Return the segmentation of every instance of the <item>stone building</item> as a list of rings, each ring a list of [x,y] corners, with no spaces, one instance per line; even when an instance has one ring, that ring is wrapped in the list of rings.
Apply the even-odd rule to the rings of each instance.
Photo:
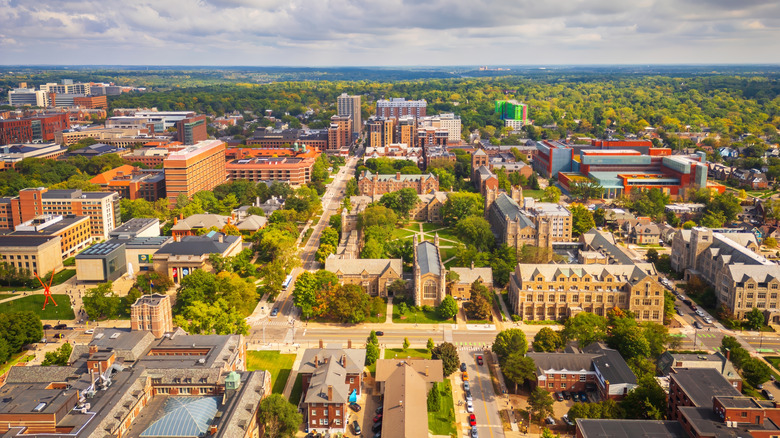
[[[474,282],[478,282],[484,285],[491,291],[493,287],[493,273],[491,267],[479,267],[475,268],[473,262],[471,267],[454,267],[449,270],[457,275],[459,278],[450,285],[449,292],[454,298],[468,300],[471,295],[471,287]]]
[[[439,238],[437,233],[433,243],[428,241],[419,242],[415,234],[413,243],[414,251],[413,276],[413,293],[415,305],[420,306],[427,305],[436,306],[445,298],[446,280],[446,274],[444,265],[439,252]]]
[[[369,171],[364,171],[358,178],[358,187],[360,195],[375,196],[398,191],[405,188],[414,188],[418,194],[430,193],[439,190],[439,185],[438,178],[432,173],[424,175],[417,174],[417,175],[402,174],[399,172],[394,175],[388,174],[373,174]]]
[[[442,222],[441,208],[447,202],[447,193],[445,192],[435,191],[435,192],[418,195],[418,202],[410,212],[410,217],[417,221],[423,221],[433,223],[438,223]]]
[[[529,245],[551,249],[553,242],[571,242],[572,221],[571,214],[565,207],[557,204],[536,202],[530,198],[524,200],[520,189],[512,188],[511,196],[494,190],[488,190],[485,199],[485,214],[498,244],[505,244],[518,249],[525,245]]]
[[[155,338],[161,338],[167,332],[173,332],[172,313],[170,301],[170,297],[166,295],[154,294],[150,295],[145,295],[137,299],[135,303],[131,305],[131,326],[132,330],[142,330],[149,331],[153,334]]]
[[[401,259],[341,259],[334,255],[332,255],[325,260],[325,270],[334,273],[342,284],[354,284],[360,286],[368,295],[385,297],[388,295],[387,287],[396,280],[401,279],[403,262]]]

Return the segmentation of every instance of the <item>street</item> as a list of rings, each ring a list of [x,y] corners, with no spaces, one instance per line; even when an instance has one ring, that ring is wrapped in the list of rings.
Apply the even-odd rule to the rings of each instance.
[[[499,414],[499,401],[495,394],[486,362],[481,366],[476,363],[476,354],[482,354],[482,351],[474,352],[459,351],[460,361],[466,364],[469,377],[470,390],[472,395],[474,411],[479,437],[503,438],[504,434],[502,423]],[[462,379],[457,377],[453,380],[459,383],[459,388],[453,388],[453,396],[458,406],[456,413],[466,430],[470,430],[468,423],[468,415],[466,411],[465,398]],[[460,376],[460,369],[456,374]],[[464,402],[461,406],[460,401]]]

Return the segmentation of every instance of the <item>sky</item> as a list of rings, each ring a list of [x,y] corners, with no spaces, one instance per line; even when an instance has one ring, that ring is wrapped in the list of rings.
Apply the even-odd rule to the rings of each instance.
[[[607,64],[774,64],[780,62],[780,1],[776,0],[155,0],[0,0],[0,64],[7,65],[148,65],[353,66]]]

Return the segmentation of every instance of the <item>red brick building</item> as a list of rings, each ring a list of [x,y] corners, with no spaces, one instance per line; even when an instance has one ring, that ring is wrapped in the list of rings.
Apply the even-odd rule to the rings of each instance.
[[[439,187],[439,183],[437,178],[434,174],[430,173],[426,175],[404,175],[399,172],[394,175],[373,174],[369,171],[365,171],[358,177],[358,187],[361,195],[370,196],[380,195],[397,191],[406,188],[412,188],[416,190],[418,195],[438,191]]]
[[[59,113],[57,114],[48,114],[19,119],[0,120],[0,145],[15,143],[30,143],[36,141],[49,142],[54,141],[54,136],[55,132],[64,130],[70,128],[68,113]]]
[[[186,118],[176,122],[177,136],[177,141],[178,141],[186,145],[191,145],[208,139],[207,126],[207,117],[202,115],[201,116],[197,116]]]
[[[84,97],[74,97],[74,105],[80,107],[91,109],[108,109],[107,96],[86,96]]]

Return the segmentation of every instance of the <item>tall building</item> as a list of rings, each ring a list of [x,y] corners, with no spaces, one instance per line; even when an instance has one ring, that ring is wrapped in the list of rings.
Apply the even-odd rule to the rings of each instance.
[[[91,83],[73,83],[73,80],[64,79],[61,84],[53,83],[49,83],[40,85],[39,89],[47,93],[68,94],[72,94],[91,95]]]
[[[373,148],[383,147],[395,143],[395,118],[371,117],[368,122],[369,140],[369,146]]]
[[[528,106],[515,100],[500,100],[495,102],[495,112],[500,115],[501,119],[505,121],[505,125],[514,129],[519,130],[528,123]]]
[[[25,118],[17,119],[0,120],[0,145],[18,143],[53,142],[55,137],[55,132],[64,130],[70,128],[69,118],[67,113],[57,113],[55,114],[43,114]]]
[[[425,99],[420,100],[408,101],[404,98],[392,98],[388,100],[381,99],[377,101],[376,114],[378,117],[393,118],[397,118],[401,116],[410,115],[416,118],[422,117],[427,115],[427,103]]]
[[[11,228],[45,214],[64,215],[89,216],[90,220],[90,232],[92,236],[101,239],[107,239],[109,233],[120,224],[119,196],[112,192],[83,192],[77,189],[63,190],[49,190],[43,187],[22,189],[17,197],[11,198],[0,198],[0,227]]]
[[[461,121],[460,117],[455,115],[452,113],[444,113],[439,115],[422,117],[419,120],[421,127],[429,127],[442,129],[447,131],[447,141],[451,143],[458,143],[461,139]]]
[[[337,99],[337,115],[342,116],[349,116],[352,121],[352,133],[359,133],[362,129],[361,98],[359,95],[349,95],[343,92]]]
[[[418,141],[418,127],[415,118],[411,116],[404,116],[397,119],[396,123],[394,141],[390,142],[393,144],[404,144],[411,148],[416,146]]]
[[[202,115],[201,116],[197,116],[185,118],[176,122],[177,135],[176,140],[186,145],[191,145],[208,139],[207,126],[207,117]]]
[[[170,301],[170,297],[166,295],[155,294],[145,295],[137,299],[135,303],[131,305],[131,329],[149,331],[153,334],[155,338],[162,338],[165,333],[173,331],[172,314]]]
[[[336,151],[347,148],[351,145],[352,135],[352,119],[348,116],[335,115],[331,117],[331,123],[328,129],[328,143],[327,150]]]
[[[166,186],[166,193],[171,208],[175,207],[178,196],[183,194],[188,198],[200,191],[209,190],[227,181],[225,157],[225,143],[218,140],[206,140],[170,154],[163,162]]]
[[[9,101],[10,105],[19,107],[20,106],[30,106],[45,107],[49,106],[49,95],[44,91],[37,91],[31,88],[19,88],[9,91]]]

